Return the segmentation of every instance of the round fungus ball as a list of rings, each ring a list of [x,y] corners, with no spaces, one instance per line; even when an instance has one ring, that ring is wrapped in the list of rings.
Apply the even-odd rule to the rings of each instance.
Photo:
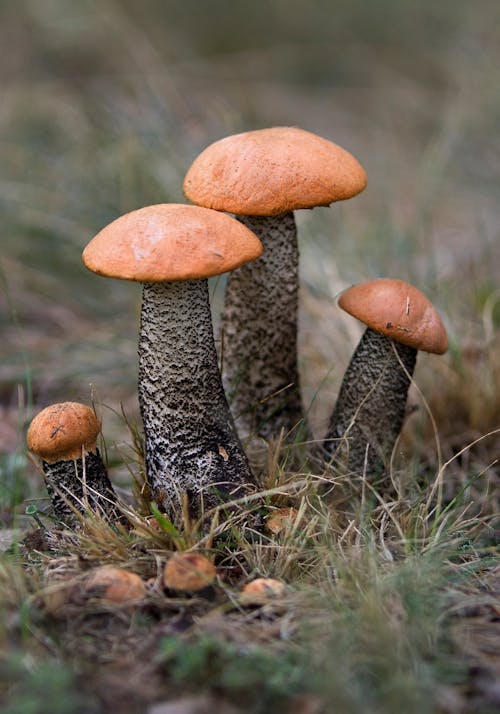
[[[240,595],[240,602],[245,605],[263,605],[269,602],[284,596],[286,592],[286,587],[284,583],[274,578],[256,578],[245,585],[242,589]]]
[[[143,599],[146,593],[146,588],[142,579],[136,574],[121,568],[110,566],[102,566],[92,571],[86,580],[85,585],[85,589],[86,593],[117,604],[128,604]]]
[[[212,584],[216,576],[216,570],[215,566],[211,560],[199,553],[193,552],[184,552],[175,554],[167,561],[164,571],[164,584],[166,588],[174,590],[192,592],[201,590]]]

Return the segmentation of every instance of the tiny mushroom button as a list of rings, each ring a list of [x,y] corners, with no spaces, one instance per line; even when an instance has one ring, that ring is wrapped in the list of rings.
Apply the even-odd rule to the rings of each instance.
[[[124,605],[128,605],[136,603],[145,597],[146,593],[146,586],[140,577],[136,574],[125,569],[112,566],[102,566],[92,571],[88,576],[85,582],[84,589],[85,594],[94,596],[113,603]]]
[[[372,477],[386,465],[403,424],[408,390],[419,350],[443,355],[449,346],[445,328],[435,307],[418,289],[400,280],[383,278],[354,286],[342,293],[338,301],[339,306],[367,326],[346,371],[325,438],[325,453],[358,474],[364,470]]]
[[[366,174],[356,159],[341,147],[313,133],[294,127],[275,127],[229,136],[210,145],[195,159],[184,179],[184,194],[195,204],[232,213],[259,236],[266,250],[260,259],[235,271],[229,278],[222,324],[224,343],[224,382],[232,397],[231,404],[239,426],[245,435],[255,433],[265,438],[275,437],[281,428],[296,435],[297,426],[305,436],[308,432],[301,400],[297,356],[298,256],[297,234],[293,211],[327,205],[354,196],[366,187]]]
[[[160,204],[139,209],[117,219],[101,231],[83,251],[83,261],[89,269],[103,276],[143,282],[143,296],[139,342],[139,400],[145,435],[146,469],[156,501],[162,510],[173,511],[181,501],[183,493],[188,493],[193,513],[200,513],[204,505],[215,506],[222,500],[238,495],[253,480],[244,451],[236,435],[219,374],[208,295],[207,278],[233,269],[261,255],[262,245],[252,232],[233,218],[212,210],[183,204]]]
[[[212,561],[202,554],[194,552],[184,552],[174,554],[167,562],[164,569],[163,581],[166,588],[174,590],[185,591],[197,591],[202,590],[210,586],[216,578],[217,571],[215,566]]]

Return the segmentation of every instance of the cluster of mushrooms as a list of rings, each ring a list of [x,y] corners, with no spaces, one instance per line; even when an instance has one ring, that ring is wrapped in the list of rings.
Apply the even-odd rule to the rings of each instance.
[[[352,155],[330,141],[298,128],[278,127],[234,135],[209,145],[195,160],[184,179],[184,192],[192,204],[163,204],[145,207],[120,217],[98,233],[82,252],[85,266],[100,276],[143,282],[143,298],[140,324],[138,393],[145,438],[145,468],[153,497],[161,512],[174,513],[187,496],[191,513],[198,516],[217,505],[243,497],[256,483],[241,441],[254,434],[268,440],[279,433],[311,435],[302,402],[297,362],[298,253],[294,210],[323,206],[355,196],[366,187],[366,172]],[[326,463],[337,464],[354,475],[379,473],[388,462],[404,419],[406,400],[418,349],[441,354],[447,350],[447,335],[441,319],[430,301],[417,289],[399,280],[383,278],[349,288],[339,296],[339,306],[366,324],[366,330],[348,366],[326,434],[322,435],[321,454]],[[96,445],[100,424],[91,408],[70,401],[48,407],[34,418],[28,432],[28,448],[41,458],[47,487],[56,515],[63,521],[76,511],[93,511],[112,521],[120,518],[120,507]],[[206,279],[230,271],[222,320],[224,377],[219,372]]]

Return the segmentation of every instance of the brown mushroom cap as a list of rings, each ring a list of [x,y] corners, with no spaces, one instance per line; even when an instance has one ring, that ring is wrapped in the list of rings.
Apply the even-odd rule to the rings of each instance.
[[[290,507],[285,507],[273,510],[267,519],[266,518],[265,526],[268,531],[276,535],[284,531],[286,531],[296,524],[299,516],[299,512],[296,508]]]
[[[366,283],[355,285],[343,292],[339,297],[338,306],[364,323],[370,328],[398,342],[415,349],[442,355],[448,349],[448,340],[446,330],[436,309],[424,294],[409,284],[397,279],[381,278]]]
[[[211,144],[194,161],[187,173],[184,182],[184,193],[194,204],[242,215],[268,216],[277,215],[300,209],[328,205],[333,202],[350,198],[363,190],[367,182],[365,171],[351,154],[335,144],[310,132],[294,127],[276,127],[246,132],[228,137]]]
[[[89,576],[85,584],[85,590],[90,591],[95,590],[99,597],[115,603],[126,603],[139,600],[145,596],[146,590],[145,584],[139,576],[129,571],[119,568],[111,566],[102,566],[93,571]]]
[[[192,552],[178,553],[171,557],[167,562],[164,571],[164,586],[170,589],[182,591],[196,591],[204,589],[212,583],[216,575],[216,569],[213,563],[207,558],[200,553]]]
[[[243,604],[257,605],[266,603],[273,599],[281,597],[286,593],[286,587],[284,583],[273,578],[258,578],[246,584],[243,588],[240,594],[240,602]]]
[[[233,270],[248,261],[260,256],[263,249],[259,239],[247,228],[231,217],[208,209],[182,204],[158,204],[133,211],[120,217],[104,228],[93,238],[83,251],[82,259],[88,269],[103,276],[143,282],[157,282],[176,281],[205,278]]]
[[[96,450],[96,440],[101,429],[101,424],[91,407],[75,402],[64,402],[49,406],[33,418],[27,433],[27,445],[29,449],[48,463],[79,458],[86,452]]]

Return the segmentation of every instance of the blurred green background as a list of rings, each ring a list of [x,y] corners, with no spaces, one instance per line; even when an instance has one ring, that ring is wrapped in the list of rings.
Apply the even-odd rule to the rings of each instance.
[[[101,227],[122,213],[154,202],[183,201],[182,176],[201,148],[226,134],[273,125],[296,125],[322,135],[354,153],[369,173],[368,190],[349,202],[298,214],[302,250],[301,359],[306,404],[314,398],[312,420],[321,435],[344,369],[361,329],[335,307],[334,296],[349,283],[380,276],[394,276],[413,282],[436,301],[450,331],[453,351],[444,361],[423,357],[416,380],[436,398],[436,379],[445,396],[434,405],[440,430],[473,437],[498,423],[498,348],[500,248],[500,3],[496,0],[336,0],[208,0],[24,0],[0,3],[1,89],[0,122],[1,291],[0,450],[9,459],[24,452],[23,426],[33,412],[54,400],[102,401],[105,431],[111,443],[124,438],[123,423],[113,412],[121,404],[136,419],[136,341],[140,301],[140,286],[99,278],[83,269],[80,250]],[[223,280],[213,284],[215,320],[220,307]]]

